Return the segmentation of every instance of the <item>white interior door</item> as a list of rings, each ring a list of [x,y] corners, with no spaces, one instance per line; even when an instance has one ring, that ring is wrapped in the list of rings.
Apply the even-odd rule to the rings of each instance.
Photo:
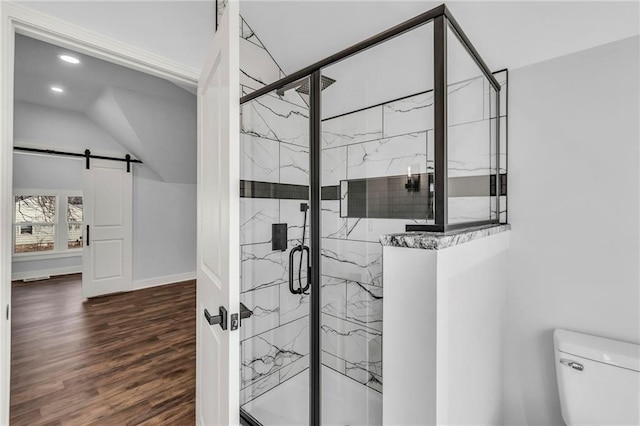
[[[83,215],[84,225],[83,272],[82,285],[84,297],[93,297],[107,294],[132,290],[132,172],[127,172],[125,162],[91,159],[90,168],[84,170]]]
[[[239,425],[239,411],[240,359],[238,326],[240,273],[239,216],[239,29],[238,1],[229,1],[208,54],[198,86],[198,192],[197,295],[197,361],[196,384],[196,422],[200,425]],[[205,309],[212,316],[220,315],[220,306],[228,311],[226,331],[220,324],[212,324],[205,317]]]

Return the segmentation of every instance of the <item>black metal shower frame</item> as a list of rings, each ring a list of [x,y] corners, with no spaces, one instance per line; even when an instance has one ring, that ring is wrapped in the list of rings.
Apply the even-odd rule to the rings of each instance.
[[[434,27],[434,122],[435,142],[434,146],[435,166],[435,224],[421,225],[413,230],[443,232],[463,228],[492,224],[499,224],[500,213],[499,192],[496,193],[496,219],[455,224],[449,224],[447,210],[448,199],[447,134],[448,123],[447,110],[447,30],[449,26],[478,66],[496,92],[496,172],[499,177],[500,165],[499,121],[500,113],[500,85],[488,67],[445,4],[441,5],[321,60],[251,93],[244,96],[239,100],[241,105],[270,93],[305,78],[310,78],[310,165],[311,259],[312,269],[311,282],[315,284],[320,283],[321,245],[320,223],[321,195],[321,76],[324,68],[421,26],[433,21]],[[310,399],[309,425],[314,426],[321,426],[321,303],[318,285],[312,295],[310,305]]]

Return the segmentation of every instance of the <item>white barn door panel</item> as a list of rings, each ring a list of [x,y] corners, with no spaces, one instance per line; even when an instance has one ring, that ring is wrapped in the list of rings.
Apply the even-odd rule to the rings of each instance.
[[[84,170],[83,215],[84,220],[83,277],[82,289],[84,298],[132,290],[132,172],[127,172],[125,162],[91,159],[89,169]]]

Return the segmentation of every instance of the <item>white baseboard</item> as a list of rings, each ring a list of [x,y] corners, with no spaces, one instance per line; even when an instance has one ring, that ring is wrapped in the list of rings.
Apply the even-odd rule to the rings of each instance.
[[[133,290],[138,290],[142,289],[170,284],[196,279],[196,271],[184,273],[169,275],[151,278],[141,280],[137,280],[133,282]]]
[[[81,273],[82,271],[82,265],[74,265],[63,267],[53,268],[42,270],[32,271],[14,272],[11,277],[12,281],[17,280],[31,279],[49,276],[64,275],[68,274]]]

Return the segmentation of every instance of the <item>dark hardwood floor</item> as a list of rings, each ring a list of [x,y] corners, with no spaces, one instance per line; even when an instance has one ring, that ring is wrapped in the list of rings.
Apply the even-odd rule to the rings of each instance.
[[[11,425],[54,425],[71,424],[132,425],[145,424],[194,425],[195,419],[195,281],[181,283],[87,300],[81,298],[81,275],[69,275],[48,280],[29,283],[13,282],[12,310]]]

